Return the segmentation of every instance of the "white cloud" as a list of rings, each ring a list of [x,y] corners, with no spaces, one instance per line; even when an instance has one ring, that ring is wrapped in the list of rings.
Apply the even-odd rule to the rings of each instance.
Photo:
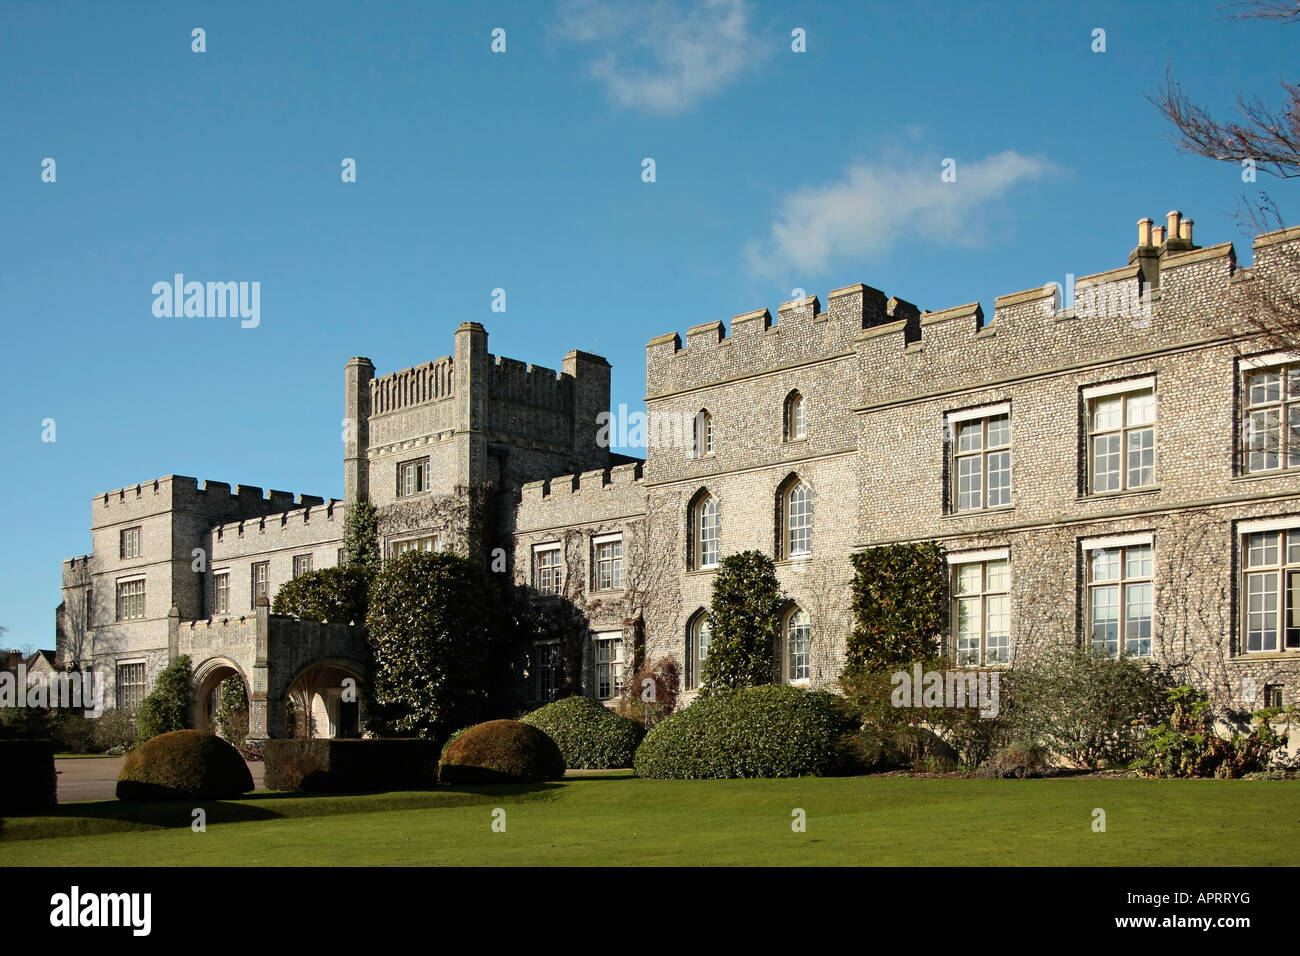
[[[799,275],[822,273],[838,258],[882,255],[903,238],[917,238],[966,246],[982,240],[981,222],[992,204],[1007,197],[1016,186],[1062,172],[1061,168],[1047,159],[1008,151],[977,160],[956,159],[956,181],[942,182],[940,162],[854,164],[839,181],[825,185],[801,188],[785,196],[780,202],[768,243],[750,242],[744,251],[750,268],[757,274],[777,276],[792,271]]]
[[[744,0],[707,0],[694,4],[666,0],[622,5],[591,0],[569,0],[561,6],[560,35],[566,39],[593,47],[597,56],[588,66],[588,74],[602,84],[610,98],[619,105],[663,114],[681,113],[723,88],[743,73],[751,61],[755,45]]]

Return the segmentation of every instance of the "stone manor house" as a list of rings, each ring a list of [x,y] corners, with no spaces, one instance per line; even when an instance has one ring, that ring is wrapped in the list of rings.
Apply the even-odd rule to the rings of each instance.
[[[558,371],[491,355],[480,324],[461,323],[450,356],[379,376],[369,358],[351,358],[344,370],[344,501],[168,475],[92,498],[92,554],[64,562],[58,638],[62,660],[98,668],[109,680],[109,706],[134,708],[171,657],[190,654],[200,701],[197,725],[208,726],[219,681],[238,673],[250,688],[252,737],[284,735],[286,700],[308,701],[319,735],[356,734],[363,715],[343,697],[344,678],[365,679],[361,626],[310,623],[270,614],[267,602],[290,577],[341,562],[345,509],[361,495],[377,506],[383,553],[449,548],[491,562],[531,589],[536,602],[580,611],[580,639],[538,640],[519,666],[522,696],[541,703],[567,686],[599,700],[616,697],[637,647],[647,660],[676,659],[690,698],[709,647],[709,592],[720,556],[751,548],[771,554],[789,603],[772,669],[778,680],[807,687],[834,686],[842,665],[850,622],[851,553],[887,543],[937,540],[948,556],[952,606],[946,649],[959,665],[1008,666],[1050,642],[1162,661],[1233,707],[1300,700],[1300,356],[1259,330],[1257,289],[1274,288],[1300,302],[1300,228],[1258,236],[1251,269],[1237,267],[1233,245],[1194,246],[1191,221],[1172,211],[1163,227],[1144,219],[1127,264],[1076,280],[1072,308],[1051,285],[999,297],[991,320],[976,302],[931,313],[860,283],[747,314],[652,338],[646,352],[647,457],[643,462],[609,452],[610,365],[598,356],[571,350]]]

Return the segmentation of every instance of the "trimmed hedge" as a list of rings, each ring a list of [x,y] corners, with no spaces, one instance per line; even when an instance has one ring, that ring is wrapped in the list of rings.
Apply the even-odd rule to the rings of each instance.
[[[546,733],[557,744],[569,769],[599,769],[631,767],[638,746],[645,735],[645,728],[635,721],[619,714],[586,697],[572,696],[547,705],[520,718],[521,722],[536,727]]]
[[[767,685],[717,693],[698,699],[685,709],[668,717],[650,730],[635,755],[634,768],[637,776],[672,779],[779,777],[834,774],[841,768],[843,756],[839,749],[840,740],[852,727],[833,694],[780,685]]]
[[[544,731],[516,720],[503,719],[490,721],[471,727],[446,749],[439,767],[440,782],[448,784],[518,783],[560,779],[565,773],[565,761],[559,747]]]
[[[49,740],[1,740],[0,745],[0,813],[14,813],[44,810],[57,805],[57,776],[55,768],[53,742]]]
[[[385,739],[269,739],[264,745],[265,783],[268,789],[282,791],[327,792],[358,792],[421,789],[435,784],[439,750],[437,741],[420,738],[391,738]]]
[[[126,757],[116,786],[116,795],[120,800],[153,801],[192,799],[208,800],[236,798],[254,789],[251,774],[243,759],[231,744],[215,735],[195,730],[181,730],[163,734],[147,740]]]

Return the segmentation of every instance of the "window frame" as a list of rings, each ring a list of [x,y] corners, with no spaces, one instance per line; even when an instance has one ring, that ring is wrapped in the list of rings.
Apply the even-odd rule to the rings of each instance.
[[[531,648],[533,659],[533,672],[530,687],[534,701],[548,703],[555,701],[563,673],[563,663],[561,643],[559,639],[533,641]],[[549,674],[551,686],[548,691],[544,689],[543,674]]]
[[[292,557],[292,579],[296,580],[298,578],[313,571],[314,565],[313,553],[309,553],[297,554]]]
[[[799,686],[807,685],[811,682],[812,664],[812,625],[811,616],[807,610],[796,604],[786,611],[782,624],[783,660],[783,676],[787,684]],[[806,632],[806,649],[796,653],[794,629],[796,617],[802,617],[801,626]],[[800,666],[796,663],[799,656],[804,658],[802,668],[805,672],[803,676],[799,676]]]
[[[117,578],[115,582],[115,623],[147,619],[147,588],[145,575],[133,575],[133,576]],[[130,588],[134,585],[139,585],[138,594],[133,591],[125,594],[123,588]],[[138,613],[132,612],[138,608]]]
[[[593,692],[597,700],[604,701],[616,699],[621,694],[626,678],[627,661],[625,657],[624,639],[622,631],[605,631],[592,633],[593,649]],[[602,679],[602,668],[608,668],[609,692],[603,694]],[[602,646],[607,644],[611,646],[608,660],[601,660]]]
[[[427,493],[431,490],[431,468],[429,455],[399,462],[397,466],[397,482],[396,497],[405,498]],[[412,473],[413,481],[408,481],[407,468],[416,469]],[[408,485],[414,485],[413,490],[407,490]]]
[[[114,696],[116,708],[132,714],[137,712],[148,692],[148,675],[147,660],[141,659],[120,660],[116,661],[114,671],[115,677]],[[123,671],[129,669],[133,677],[138,667],[139,680],[123,681]],[[132,688],[125,701],[123,693],[124,688]]]
[[[270,565],[269,561],[253,562],[250,568],[250,607],[255,610],[259,596],[259,584],[263,587],[263,592],[260,596],[266,597],[270,602]],[[264,572],[263,580],[259,582],[258,577],[259,568]]]
[[[720,563],[721,551],[720,518],[720,503],[718,497],[706,489],[695,496],[690,506],[688,524],[691,546],[690,570],[705,571],[716,569]],[[711,523],[712,535],[706,539],[705,532],[706,508],[712,519]],[[711,561],[705,562],[705,544],[711,544],[711,548],[708,552],[712,557]]]
[[[699,410],[695,416],[693,426],[693,458],[700,459],[713,456],[715,452],[715,440],[712,417],[710,412],[705,408]]]
[[[558,541],[542,544],[536,544],[532,546],[532,586],[535,591],[540,594],[558,595],[562,593],[563,585],[563,562],[562,545]],[[543,587],[542,580],[544,572],[554,572],[554,588]],[[542,564],[538,559],[544,555],[555,555],[555,564]]]
[[[783,442],[803,441],[807,439],[806,416],[806,400],[800,390],[794,389],[786,396],[783,409]]]
[[[1014,508],[1014,444],[1012,407],[1010,401],[948,413],[944,416],[949,438],[948,462],[950,487],[947,502],[950,514],[962,514],[1003,510]],[[979,467],[978,505],[962,506],[962,462],[978,459]],[[990,469],[990,456],[1006,454],[1006,483],[999,487],[1005,490],[1005,500],[993,505],[989,504],[990,475],[1003,472],[1003,468]],[[979,425],[980,446],[976,449],[961,451],[962,430],[975,423]],[[989,436],[991,422],[1006,419],[1006,439],[1004,444],[990,445]]]
[[[228,614],[230,610],[230,576],[229,569],[224,569],[213,572],[213,605],[214,613],[223,614]]]
[[[1014,580],[1010,548],[999,548],[979,551],[950,553],[947,557],[950,595],[949,657],[957,667],[970,666],[980,668],[1011,666],[1014,657],[1015,642],[1011,621]],[[960,609],[964,601],[976,601],[978,608],[978,634],[974,660],[963,657],[959,624],[961,618]],[[1006,619],[1004,633],[992,634],[990,626],[990,599],[1003,598],[1003,614]],[[978,566],[980,575],[978,589],[963,593],[959,587],[963,569]],[[995,636],[1006,636],[1005,657],[1000,652],[996,659],[990,659],[991,639]],[[995,587],[990,581],[990,565],[1005,564],[1005,581]]]
[[[1115,624],[1116,653],[1112,656],[1107,649],[1103,656],[1112,660],[1126,657],[1138,660],[1150,660],[1155,657],[1156,643],[1155,587],[1157,574],[1156,545],[1153,532],[1081,540],[1081,552],[1083,563],[1083,616],[1086,645],[1094,654],[1098,654],[1096,624]],[[1129,615],[1131,604],[1129,590],[1145,586],[1147,590],[1147,652],[1129,652],[1129,627],[1133,622]],[[1095,617],[1095,591],[1116,589],[1115,620],[1098,622]],[[1096,565],[1095,553],[1117,550],[1117,578],[1095,579]],[[1149,549],[1150,570],[1148,574],[1130,574],[1130,551],[1140,548]]]
[[[1285,517],[1243,522],[1236,529],[1240,554],[1240,570],[1236,587],[1240,610],[1238,616],[1239,637],[1236,643],[1240,657],[1300,657],[1300,518]],[[1251,607],[1251,578],[1261,579],[1272,576],[1277,587],[1273,590],[1275,623],[1274,627],[1275,643],[1272,648],[1262,646],[1267,629],[1261,629],[1260,648],[1251,649],[1251,619],[1254,614],[1269,614],[1268,610],[1253,611]],[[1252,537],[1274,536],[1277,553],[1276,561],[1265,564],[1252,563]]]
[[[392,539],[388,543],[388,559],[395,559],[411,551],[424,551],[432,553],[438,553],[442,551],[441,533],[408,536]],[[429,547],[423,546],[427,542]]]
[[[1085,387],[1082,391],[1085,425],[1085,466],[1084,471],[1085,493],[1090,496],[1103,496],[1154,490],[1159,487],[1157,446],[1159,438],[1159,399],[1154,375],[1142,378]],[[1097,438],[1118,436],[1118,487],[1102,489],[1097,487]],[[1130,477],[1132,471],[1130,439],[1134,434],[1150,432],[1150,481],[1142,484],[1131,484]],[[1119,400],[1119,425],[1106,428],[1097,428],[1098,403],[1108,400]],[[1151,412],[1149,421],[1133,425],[1128,424],[1130,403],[1133,398],[1150,397]],[[1139,473],[1143,470],[1141,459],[1146,447],[1136,449],[1139,455]]]
[[[703,667],[708,655],[707,648],[711,645],[712,631],[712,623],[708,612],[702,609],[693,615],[687,627],[685,661],[685,689],[689,691],[701,690],[704,686],[703,675]],[[707,627],[707,638],[702,642],[705,649],[704,654],[700,655],[701,637]]]
[[[129,528],[121,529],[119,541],[119,559],[124,560],[142,557],[142,526],[138,525]]]
[[[1238,359],[1238,391],[1240,407],[1237,465],[1238,474],[1242,476],[1263,477],[1284,474],[1300,469],[1300,420],[1292,422],[1293,416],[1300,419],[1300,353],[1275,352]],[[1277,415],[1276,431],[1278,439],[1276,450],[1278,465],[1271,467],[1250,467],[1251,455],[1257,453],[1252,447],[1255,414],[1275,411]],[[1253,402],[1251,377],[1261,375],[1278,375],[1278,399]]]
[[[623,533],[616,533],[593,536],[591,546],[592,592],[618,591],[624,589],[624,562]],[[605,557],[601,556],[602,548],[614,548],[618,552]],[[604,583],[603,570],[607,565],[609,569],[609,583]]]

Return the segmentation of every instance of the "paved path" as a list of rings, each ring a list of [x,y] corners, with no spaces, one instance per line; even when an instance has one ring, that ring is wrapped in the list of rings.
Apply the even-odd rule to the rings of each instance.
[[[114,800],[116,783],[124,758],[118,757],[85,757],[55,760],[58,773],[58,799],[60,804],[78,801]],[[248,763],[256,789],[264,789],[264,762],[258,761]]]

